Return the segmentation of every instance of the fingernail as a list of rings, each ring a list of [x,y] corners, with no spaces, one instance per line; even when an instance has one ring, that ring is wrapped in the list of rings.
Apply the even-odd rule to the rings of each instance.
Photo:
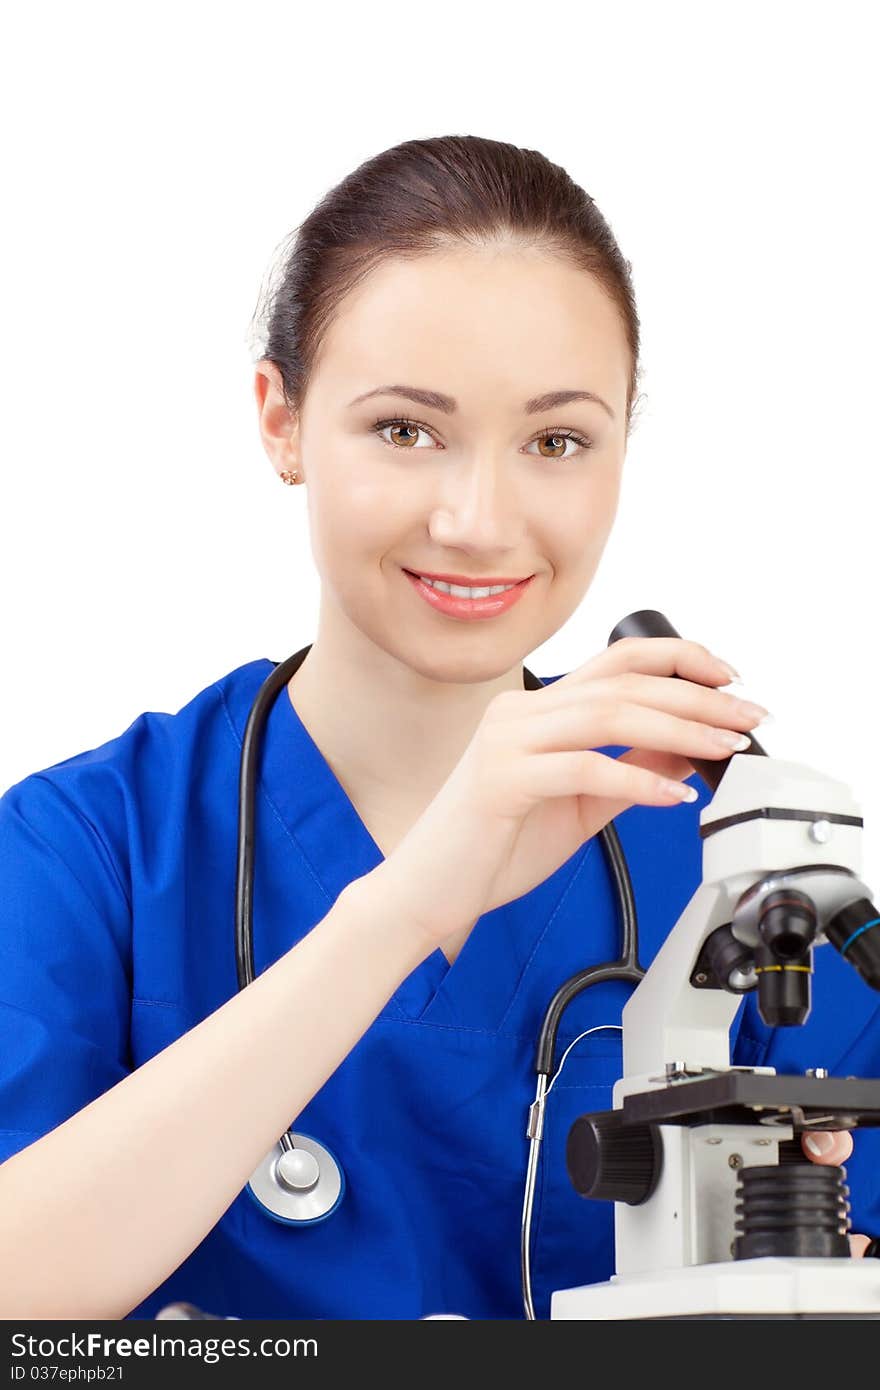
[[[826,1132],[816,1132],[807,1136],[805,1140],[805,1147],[814,1155],[818,1157],[828,1154],[834,1147],[835,1139],[833,1134]]]
[[[769,711],[764,707],[756,703],[749,701],[740,700],[739,705],[744,716],[752,720],[756,720],[762,723],[769,717]]]
[[[743,683],[739,673],[727,663],[720,659],[716,658],[723,670],[727,673],[731,680],[731,682],[736,682]]]

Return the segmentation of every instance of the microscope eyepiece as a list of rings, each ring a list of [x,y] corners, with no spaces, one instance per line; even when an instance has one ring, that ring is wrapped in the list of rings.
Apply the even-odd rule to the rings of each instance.
[[[838,912],[826,925],[824,930],[828,939],[873,989],[880,990],[880,914],[874,904],[866,897],[852,902]]]
[[[768,894],[762,903],[758,927],[760,940],[755,949],[755,970],[758,980],[758,1004],[760,1016],[768,1027],[803,1025],[809,1015],[811,1006],[812,943],[817,933],[818,923],[814,902],[798,889],[785,888]]]

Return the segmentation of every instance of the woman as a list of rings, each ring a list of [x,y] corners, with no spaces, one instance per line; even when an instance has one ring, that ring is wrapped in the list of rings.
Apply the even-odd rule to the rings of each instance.
[[[306,488],[314,556],[323,583],[316,638],[269,713],[261,749],[255,861],[255,982],[236,993],[233,914],[239,761],[246,716],[274,662],[257,658],[218,678],[175,715],[144,713],[119,737],[18,782],[0,801],[3,899],[0,1071],[0,1307],[4,1317],[147,1317],[177,1298],[236,1317],[411,1318],[448,1311],[475,1317],[521,1317],[519,1235],[534,1043],[541,1016],[558,983],[585,964],[617,955],[617,902],[596,838],[613,816],[631,868],[646,964],[700,883],[699,811],[708,798],[689,758],[731,756],[717,729],[741,737],[767,713],[722,691],[732,673],[704,647],[684,640],[623,641],[538,690],[522,660],[562,626],[586,595],[614,521],[638,375],[639,327],[627,264],[594,201],[541,154],[478,137],[411,140],[364,163],[321,201],[301,227],[268,302],[255,386],[262,442],[281,480]],[[613,1270],[611,1205],[581,1200],[565,1176],[564,1137],[577,1114],[606,1107],[621,1064],[618,1024],[629,987],[610,983],[578,997],[562,1023],[558,1053],[586,1030],[550,1099],[533,1225],[533,1288],[537,1317],[547,1317],[551,1290],[608,1278]],[[876,1000],[843,961],[821,960],[828,993],[806,1026],[770,1036],[749,996],[732,1031],[734,1062],[880,1073]],[[340,1157],[347,1189],[329,1218],[294,1229],[266,1215],[245,1186],[257,1166],[293,1122]],[[880,1233],[876,1146],[860,1134],[851,1177],[856,1230]],[[515,599],[445,595],[442,583],[512,589]],[[840,1161],[852,1144],[841,1135],[818,1161]]]

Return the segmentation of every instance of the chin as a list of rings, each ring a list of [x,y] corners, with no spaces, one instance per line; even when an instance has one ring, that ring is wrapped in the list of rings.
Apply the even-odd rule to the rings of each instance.
[[[424,643],[415,644],[411,647],[402,646],[396,641],[392,654],[425,680],[443,684],[470,685],[490,684],[496,682],[523,660],[517,652],[509,656],[501,650],[501,643],[494,652],[492,643],[475,644],[471,653],[454,650],[451,643],[445,648],[435,640],[426,651]]]

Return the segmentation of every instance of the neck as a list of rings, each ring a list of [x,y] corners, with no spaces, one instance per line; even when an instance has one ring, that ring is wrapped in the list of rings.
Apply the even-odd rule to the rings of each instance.
[[[433,797],[463,754],[493,697],[506,689],[524,689],[521,663],[499,675],[471,674],[468,679],[451,680],[416,670],[380,647],[347,622],[327,622],[323,608],[318,634],[307,656],[288,683],[289,696],[302,722],[336,774],[344,773],[346,784],[368,792],[383,789],[390,800],[416,806]]]

